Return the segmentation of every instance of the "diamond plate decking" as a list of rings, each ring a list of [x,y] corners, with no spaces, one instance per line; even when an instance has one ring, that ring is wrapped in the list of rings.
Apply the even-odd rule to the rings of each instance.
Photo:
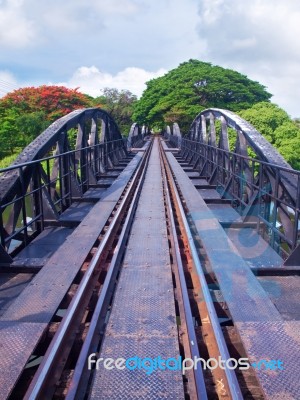
[[[125,256],[123,268],[120,277],[100,357],[111,357],[115,359],[122,357],[126,359],[134,356],[155,358],[159,356],[166,358],[179,356],[175,309],[168,243],[164,211],[162,181],[157,141],[155,140],[137,211],[138,218],[134,221]],[[143,370],[106,370],[102,366],[95,374],[90,399],[142,399],[146,400],[169,399],[184,399],[181,371],[156,371],[149,375]]]
[[[4,377],[10,377],[6,384],[1,387],[0,399],[6,399],[13,387],[14,383],[23,370],[29,356],[33,352],[43,333],[77,274],[87,255],[100,234],[116,204],[117,196],[111,196],[114,198],[107,198],[98,202],[92,209],[77,228],[70,234],[59,248],[50,258],[39,272],[0,318],[0,372],[5,371]],[[116,186],[112,185],[109,193],[114,195],[114,187],[120,196],[130,178],[135,171],[142,157],[142,153],[138,153],[119,176]],[[13,342],[19,344],[14,347]]]
[[[208,207],[187,175],[182,169],[171,152],[166,154],[169,161],[181,191],[185,199],[189,212],[188,216],[193,220],[213,271],[217,278],[225,300],[228,306],[234,322],[241,321],[248,321],[283,320],[267,294],[263,289],[240,254],[238,250],[227,236],[224,230],[212,212]]]
[[[283,370],[277,368],[273,370],[262,367],[256,366],[255,371],[264,392],[265,398],[271,400],[299,400],[300,390],[299,372],[300,366],[299,358],[300,350],[300,321],[275,321],[273,322],[269,321],[267,322],[246,322],[237,324],[240,336],[247,350],[248,356],[251,363],[258,363],[262,360],[270,361],[271,360],[279,360],[283,362]]]

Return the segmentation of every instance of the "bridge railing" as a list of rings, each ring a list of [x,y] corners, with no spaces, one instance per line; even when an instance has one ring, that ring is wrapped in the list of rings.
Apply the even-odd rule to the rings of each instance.
[[[182,137],[179,126],[177,123],[175,123],[171,126],[173,127],[167,126],[165,129],[162,134],[163,134],[163,137],[169,142],[169,146],[173,147],[174,148],[180,148],[181,146],[181,139]]]
[[[283,258],[287,259],[299,245],[300,239],[300,171],[288,168],[232,152],[209,144],[186,138],[182,138],[181,145],[181,156],[187,160],[199,172],[201,177],[206,178],[210,184],[215,185],[222,198],[230,199],[233,207],[238,211],[245,221],[256,221],[258,231]]]
[[[59,217],[75,200],[80,200],[85,192],[91,187],[96,187],[98,179],[105,175],[105,171],[111,166],[111,160],[121,160],[124,155],[124,142],[121,138],[113,140],[50,156],[40,159],[16,165],[0,170],[0,181],[5,182],[5,177],[16,182],[12,196],[9,194],[0,200],[0,255],[3,261],[11,262],[9,254],[14,255],[14,249],[25,246],[48,225],[58,224]]]
[[[133,123],[130,130],[127,140],[127,149],[129,150],[132,148],[137,147],[142,147],[144,144],[144,140],[146,136],[150,134],[150,131],[148,127],[144,125],[142,126],[136,123]]]

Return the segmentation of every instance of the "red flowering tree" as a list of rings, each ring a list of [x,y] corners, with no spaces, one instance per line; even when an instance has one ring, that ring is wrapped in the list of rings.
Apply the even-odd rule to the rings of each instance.
[[[88,96],[79,92],[78,89],[71,89],[61,86],[48,86],[44,85],[39,87],[27,87],[16,90],[8,94],[0,100],[0,107],[17,109],[21,113],[44,112],[48,121],[52,122],[58,118],[76,109],[88,107],[91,105],[91,98]]]
[[[19,151],[28,144],[46,128],[50,123],[76,109],[89,107],[92,106],[92,98],[79,92],[78,89],[71,89],[61,86],[48,86],[44,85],[39,87],[28,87],[19,89],[7,94],[6,96],[0,99],[0,158]]]

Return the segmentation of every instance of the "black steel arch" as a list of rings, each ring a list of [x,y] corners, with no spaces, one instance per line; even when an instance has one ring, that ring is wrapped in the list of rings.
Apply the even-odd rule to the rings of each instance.
[[[144,124],[142,127],[137,123],[133,123],[130,130],[127,141],[127,147],[129,151],[132,147],[139,147],[143,145],[144,140],[145,136],[149,134],[149,129]]]
[[[76,139],[76,151],[89,146],[94,146],[100,143],[112,142],[110,146],[112,157],[116,156],[113,154],[114,146],[113,142],[123,138],[116,123],[110,115],[104,110],[97,108],[84,109],[76,110],[62,117],[53,123],[23,150],[11,165],[15,166],[41,159],[46,156],[53,147],[57,146],[56,154],[66,153],[71,150],[70,141],[68,137],[68,131],[78,125],[78,131]],[[0,177],[0,197],[2,201],[9,200],[14,194],[16,185],[20,183],[16,171],[12,170],[3,173]],[[87,121],[91,121],[91,129],[88,133],[84,125]],[[101,120],[101,138],[97,133],[99,126],[99,120]],[[122,151],[125,151],[125,145],[120,146],[119,142],[116,147]],[[29,170],[33,167],[29,165],[25,168]],[[108,157],[107,162],[111,162],[110,157]]]
[[[176,148],[180,148],[181,144],[181,139],[182,137],[180,129],[178,123],[174,123],[171,128],[168,124],[163,132],[163,136],[169,141],[169,145]]]
[[[292,168],[272,145],[248,122],[233,112],[226,110],[214,108],[210,108],[198,114],[192,123],[188,135],[189,139],[202,141],[207,143],[227,150],[229,149],[227,129],[229,127],[233,129],[237,132],[235,152],[243,154],[246,150],[247,145],[251,147],[260,160],[265,161],[272,164],[276,164],[288,168]],[[215,122],[216,118],[220,120],[222,124],[222,128],[220,132],[220,139],[219,143],[216,143],[216,137]],[[207,131],[207,121],[209,121],[209,131]]]
[[[92,185],[96,185],[101,176],[105,175],[108,169],[117,165],[127,154],[126,141],[122,136],[114,119],[104,110],[97,108],[88,108],[74,111],[54,122],[31,143],[23,150],[11,166],[1,171],[0,178],[0,196],[1,218],[4,213],[9,214],[8,221],[1,220],[1,241],[2,251],[9,248],[11,239],[15,239],[26,244],[30,239],[27,231],[41,232],[45,220],[58,220],[60,213],[70,206],[74,199],[82,197],[83,193]],[[27,207],[31,208],[29,219],[28,212]]]
[[[266,236],[270,236],[274,246],[279,252],[283,252],[286,258],[294,252],[299,252],[299,238],[300,173],[292,168],[271,144],[249,123],[231,111],[214,108],[210,108],[197,115],[193,122],[187,135],[182,138],[181,153],[195,168],[199,170],[201,176],[206,176],[210,183],[216,185],[222,196],[232,199],[233,204],[237,207],[245,220],[258,216],[265,224]]]

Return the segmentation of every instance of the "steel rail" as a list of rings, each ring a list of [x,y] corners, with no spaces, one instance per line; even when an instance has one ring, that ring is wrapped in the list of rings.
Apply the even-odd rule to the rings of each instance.
[[[176,263],[178,271],[184,309],[188,337],[189,339],[189,345],[191,356],[199,359],[200,356],[194,325],[186,282],[179,245],[175,223],[175,219],[172,207],[170,191],[168,187],[166,173],[166,166],[163,160],[161,145],[160,147],[161,153],[162,169],[163,179],[168,210],[170,217],[170,222],[173,239],[175,258],[176,256]],[[194,378],[198,400],[204,400],[208,399],[202,368],[202,365],[201,368],[193,369]]]
[[[93,277],[97,272],[99,262],[119,222],[120,216],[124,213],[130,199],[142,172],[146,161],[146,155],[145,155],[140,164],[105,234],[79,285],[77,290],[67,310],[66,314],[63,318],[37,371],[24,397],[24,400],[33,400],[49,398],[49,393],[54,391],[53,387],[57,378],[58,370],[58,366],[61,366],[61,373],[63,369],[61,361],[65,346],[68,346],[68,351],[70,351],[71,346],[67,344],[75,329],[74,322],[81,307],[89,288],[89,284]],[[151,147],[150,145],[146,154],[148,155]],[[64,362],[66,361],[63,356]]]
[[[105,322],[104,322],[106,310],[112,295],[111,291],[114,284],[114,279],[118,272],[125,247],[137,206],[141,190],[143,185],[151,151],[151,144],[146,156],[144,167],[130,206],[116,247],[114,253],[109,269],[93,314],[85,340],[80,352],[70,384],[68,392],[66,396],[66,400],[71,400],[76,399],[80,400],[84,397],[88,383],[88,379],[91,371],[89,371],[86,364],[89,354],[95,353],[99,352],[99,343],[101,332],[104,327]]]
[[[191,254],[199,279],[204,298],[215,337],[222,360],[229,360],[230,356],[227,347],[224,337],[216,312],[204,274],[203,268],[201,264],[191,231],[183,207],[175,182],[173,177],[171,168],[167,160],[166,161],[165,165],[168,172],[169,181],[172,188],[184,227],[191,253]],[[231,396],[233,400],[242,400],[243,396],[234,370],[225,367],[225,372]]]

